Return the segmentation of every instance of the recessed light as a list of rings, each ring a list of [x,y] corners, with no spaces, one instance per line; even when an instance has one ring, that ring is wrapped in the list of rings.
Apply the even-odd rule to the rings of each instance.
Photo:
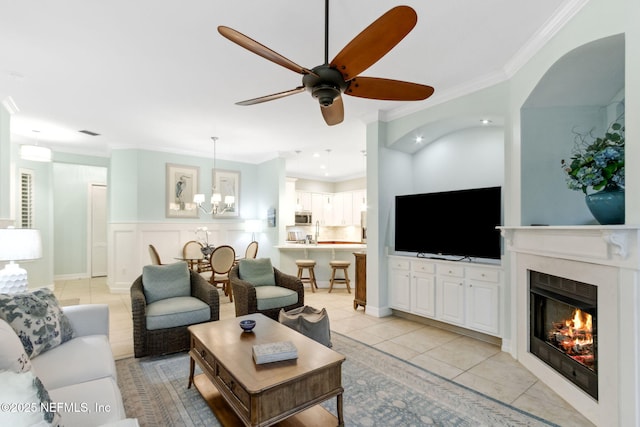
[[[488,125],[492,123],[492,121],[488,119],[482,119],[481,122],[483,125]]]
[[[316,158],[320,156],[319,153],[315,152],[313,155],[314,158]]]
[[[415,138],[415,142],[418,144],[422,142],[423,141],[423,137],[422,136],[418,136]]]

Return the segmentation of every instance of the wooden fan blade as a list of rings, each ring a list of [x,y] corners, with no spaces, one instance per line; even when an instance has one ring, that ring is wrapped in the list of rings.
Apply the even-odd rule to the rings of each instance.
[[[423,100],[431,96],[434,92],[434,88],[430,86],[403,81],[370,77],[357,77],[349,82],[349,85],[344,93],[352,96],[373,99],[403,101],[412,101]]]
[[[301,86],[294,89],[286,91],[265,96],[248,100],[237,102],[236,105],[240,105],[244,106],[253,105],[269,101],[275,100],[281,98],[299,93],[305,91],[305,86]]]
[[[414,27],[417,21],[417,13],[409,6],[397,6],[387,12],[367,27],[342,49],[333,60],[330,65],[341,72],[345,80],[353,79],[380,59],[404,38]]]
[[[256,41],[241,33],[231,28],[224,26],[219,26],[218,30],[220,34],[231,41],[260,56],[297,73],[302,74],[309,74],[316,75],[312,71],[300,66],[292,61]]]
[[[323,117],[327,125],[331,126],[336,125],[342,122],[344,118],[344,105],[341,96],[337,96],[334,100],[332,105],[326,107],[320,106]]]

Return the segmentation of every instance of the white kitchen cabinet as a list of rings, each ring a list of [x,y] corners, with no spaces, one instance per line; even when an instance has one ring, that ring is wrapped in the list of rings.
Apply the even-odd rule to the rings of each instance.
[[[410,262],[407,260],[394,260],[390,262],[389,276],[390,298],[391,306],[397,309],[406,311],[411,309],[411,281]]]
[[[332,210],[332,195],[325,193],[311,193],[312,216],[313,224],[315,224],[317,220],[321,226],[328,225],[332,220],[331,212]]]
[[[333,195],[331,207],[332,220],[329,225],[353,225],[353,197],[352,192],[343,192],[341,193],[336,193]]]
[[[353,196],[352,192],[344,192],[346,193],[341,193],[343,201],[342,212],[342,225],[352,225],[357,224],[353,220],[354,215],[353,214],[354,209],[353,200]]]
[[[466,323],[470,328],[494,335],[498,334],[499,330],[499,305],[500,297],[499,274],[497,271],[487,270],[470,269],[469,274],[466,291]]]
[[[333,195],[331,202],[332,202],[330,207],[331,219],[328,223],[328,225],[346,225],[344,222],[344,200],[343,193],[337,193]]]
[[[437,286],[437,292],[439,296],[437,307],[437,315],[440,320],[462,326],[464,325],[465,288],[463,279],[454,277],[444,276],[438,277]]]
[[[428,317],[435,317],[436,313],[435,306],[436,290],[435,275],[419,271],[412,271],[411,294],[411,312]]]
[[[296,191],[296,211],[312,211],[312,205],[311,192],[301,191]]]
[[[352,223],[355,225],[361,225],[361,212],[366,211],[366,190],[358,190],[351,193],[352,199]]]
[[[296,210],[310,211],[312,214],[313,225],[317,221],[323,226],[338,226],[361,225],[361,209],[366,196],[366,190],[351,191],[336,193],[315,193],[301,190],[297,190],[295,194]]]
[[[400,256],[389,256],[389,270],[390,304],[392,308],[495,336],[501,336],[500,322],[502,318],[500,299],[503,275],[500,267],[487,265],[436,260],[418,259]]]

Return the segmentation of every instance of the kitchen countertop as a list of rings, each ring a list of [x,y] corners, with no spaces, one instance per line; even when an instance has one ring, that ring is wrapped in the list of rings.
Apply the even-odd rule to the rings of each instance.
[[[359,250],[366,249],[367,246],[366,243],[346,242],[327,241],[325,242],[320,242],[317,244],[312,244],[298,243],[288,242],[284,244],[275,246],[280,249],[297,249],[320,250],[334,250],[338,249],[347,250]]]

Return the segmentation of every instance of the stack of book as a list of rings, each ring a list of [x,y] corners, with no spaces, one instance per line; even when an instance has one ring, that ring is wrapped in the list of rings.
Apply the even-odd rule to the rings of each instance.
[[[297,349],[293,343],[289,341],[284,341],[280,342],[277,342],[253,345],[253,358],[256,364],[261,364],[285,360],[297,359]]]

